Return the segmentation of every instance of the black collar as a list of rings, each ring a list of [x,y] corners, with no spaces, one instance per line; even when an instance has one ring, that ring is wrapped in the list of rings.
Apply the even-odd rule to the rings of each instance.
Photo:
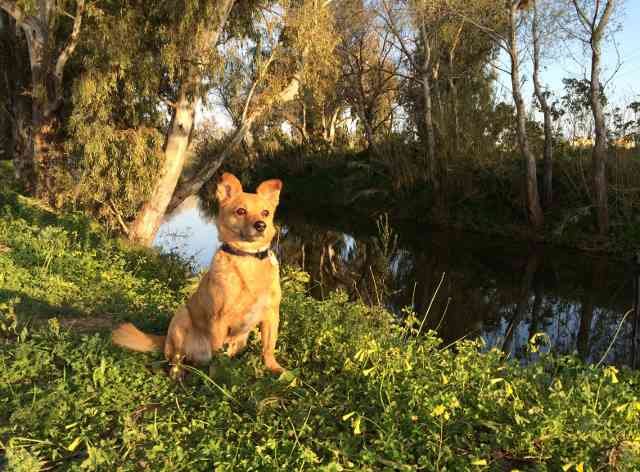
[[[269,256],[269,248],[262,251],[256,252],[249,252],[241,250],[234,248],[227,243],[223,243],[219,249],[232,255],[239,256],[250,256],[262,260]]]

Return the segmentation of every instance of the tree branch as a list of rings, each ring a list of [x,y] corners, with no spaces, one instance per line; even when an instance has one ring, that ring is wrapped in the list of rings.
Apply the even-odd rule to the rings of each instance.
[[[577,0],[572,0],[573,5],[575,10],[578,15],[580,22],[585,29],[586,31],[591,32],[592,28],[591,23],[586,15],[586,14],[580,7]]]
[[[594,34],[599,38],[602,34],[602,33],[608,22],[613,10],[615,0],[608,0],[606,5],[605,10],[598,24],[595,28]]]
[[[57,59],[54,73],[57,80],[62,81],[64,68],[69,59],[77,47],[82,20],[82,16],[85,8],[85,0],[77,0],[76,9],[72,32],[68,39],[67,43]]]

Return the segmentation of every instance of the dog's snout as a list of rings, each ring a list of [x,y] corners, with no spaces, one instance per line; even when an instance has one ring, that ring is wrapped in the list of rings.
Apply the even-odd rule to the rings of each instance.
[[[263,232],[266,228],[267,224],[263,221],[256,221],[254,224],[254,228],[259,232]]]

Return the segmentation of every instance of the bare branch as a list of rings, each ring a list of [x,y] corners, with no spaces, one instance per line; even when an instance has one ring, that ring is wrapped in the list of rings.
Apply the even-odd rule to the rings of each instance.
[[[121,214],[117,208],[115,204],[111,198],[108,199],[109,204],[109,208],[112,212],[116,218],[117,221],[121,227],[125,235],[129,236],[129,229],[123,219]]]
[[[589,34],[592,30],[592,25],[588,18],[586,14],[579,5],[577,0],[572,0],[572,2],[577,13],[581,24],[585,29],[585,31],[589,32]]]
[[[58,81],[62,80],[64,68],[66,64],[76,48],[78,43],[83,14],[85,6],[85,0],[77,0],[76,9],[72,32],[68,39],[67,43],[58,57],[56,64],[54,73]]]

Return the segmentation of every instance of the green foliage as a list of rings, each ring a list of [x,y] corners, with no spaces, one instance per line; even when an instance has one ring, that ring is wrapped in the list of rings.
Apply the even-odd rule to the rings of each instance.
[[[386,311],[348,302],[340,291],[320,302],[303,293],[307,275],[284,268],[281,334],[278,346],[280,360],[292,371],[276,379],[264,372],[257,340],[252,338],[249,351],[238,360],[218,358],[207,368],[194,370],[181,385],[164,376],[162,356],[132,353],[114,347],[97,322],[106,318],[129,319],[154,332],[165,330],[168,318],[183,297],[189,274],[185,269],[168,271],[166,258],[122,246],[106,237],[91,221],[76,215],[58,216],[21,197],[1,193],[0,260],[0,441],[10,470],[212,470],[412,470],[418,467],[428,470],[593,470],[603,467],[624,471],[640,468],[640,374],[631,371],[586,366],[574,358],[542,355],[539,363],[526,367],[507,361],[498,350],[486,351],[479,342],[459,342],[454,349],[444,348],[432,332],[416,339],[418,320],[398,325]],[[69,316],[95,323],[91,329],[66,328]]]

